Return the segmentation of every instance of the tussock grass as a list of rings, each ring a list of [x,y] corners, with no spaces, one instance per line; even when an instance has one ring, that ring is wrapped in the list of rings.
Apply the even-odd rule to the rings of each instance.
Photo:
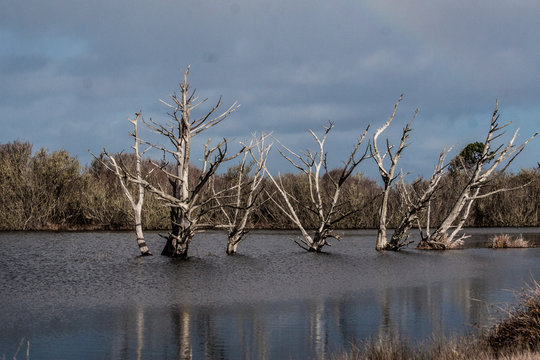
[[[497,248],[527,248],[532,246],[528,241],[524,240],[522,236],[517,237],[513,239],[509,234],[502,234],[491,237],[488,247],[496,249]]]
[[[507,310],[507,316],[481,335],[475,336],[465,336],[452,338],[436,337],[412,345],[407,339],[395,338],[378,338],[355,344],[349,352],[328,358],[335,360],[461,360],[467,359],[488,360],[540,360],[540,284],[534,281],[521,292],[519,304]]]

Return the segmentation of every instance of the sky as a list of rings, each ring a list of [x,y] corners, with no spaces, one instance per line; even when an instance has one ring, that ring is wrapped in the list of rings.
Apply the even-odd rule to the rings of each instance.
[[[540,2],[536,0],[505,1],[499,0],[322,1],[308,0],[121,0],[93,1],[63,0],[0,0],[0,144],[18,140],[32,142],[35,151],[42,147],[52,150],[65,149],[86,165],[93,159],[88,151],[99,153],[105,146],[110,153],[130,149],[128,117],[141,110],[145,118],[164,123],[167,109],[161,102],[177,91],[186,68],[190,64],[189,82],[201,98],[207,98],[210,107],[222,96],[225,107],[236,101],[242,106],[226,120],[194,140],[195,155],[209,137],[216,141],[224,137],[235,143],[250,137],[255,132],[272,132],[275,138],[297,152],[316,147],[306,129],[318,132],[330,121],[335,124],[326,145],[330,167],[339,167],[365,128],[370,125],[369,138],[387,120],[400,93],[405,95],[391,127],[383,134],[396,144],[403,128],[419,108],[410,138],[398,167],[414,176],[429,176],[442,148],[455,145],[453,156],[470,142],[484,141],[497,99],[503,123],[512,122],[501,141],[507,141],[519,127],[518,143],[525,140],[540,129]],[[540,139],[533,139],[511,169],[537,167]],[[273,171],[287,172],[294,171],[273,151],[270,162]],[[358,170],[370,176],[377,176],[375,162],[366,160]],[[142,130],[143,137],[159,142],[166,142]]]

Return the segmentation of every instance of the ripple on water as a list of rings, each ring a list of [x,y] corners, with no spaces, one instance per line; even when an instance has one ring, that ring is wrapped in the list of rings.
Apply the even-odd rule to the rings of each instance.
[[[252,232],[240,247],[238,256],[225,255],[225,237],[223,233],[210,232],[196,237],[191,246],[191,257],[186,261],[158,256],[139,258],[133,234],[126,232],[73,233],[0,233],[0,242],[5,254],[0,262],[0,304],[4,310],[0,330],[0,355],[23,337],[31,338],[36,357],[69,358],[68,354],[81,358],[81,349],[89,347],[87,358],[115,358],[118,352],[125,351],[125,358],[134,358],[141,345],[149,354],[169,358],[189,350],[194,355],[213,350],[214,358],[261,357],[261,353],[270,358],[317,358],[331,350],[347,346],[352,339],[393,332],[419,337],[439,331],[470,331],[470,324],[487,324],[491,320],[487,302],[509,301],[513,296],[502,289],[517,289],[533,276],[540,280],[540,249],[516,249],[497,251],[477,247],[501,229],[473,229],[470,248],[459,251],[429,252],[406,249],[399,253],[373,251],[374,231],[347,232],[342,241],[329,249],[327,255],[304,252],[290,240],[293,234],[286,232]],[[154,233],[147,233],[147,242],[156,255],[164,242]],[[529,229],[524,237],[539,240],[540,230]]]

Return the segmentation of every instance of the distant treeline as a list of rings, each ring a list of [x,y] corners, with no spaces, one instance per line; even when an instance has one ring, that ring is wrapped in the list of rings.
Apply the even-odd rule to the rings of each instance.
[[[49,151],[42,149],[34,153],[31,143],[16,141],[0,145],[0,230],[133,230],[133,214],[116,176],[95,160],[88,166],[83,166],[65,150]],[[475,202],[466,226],[481,227],[511,227],[540,226],[540,169],[523,169],[517,173],[499,173],[489,185],[491,189],[518,187],[526,183],[531,184],[516,190],[498,193]],[[377,228],[381,188],[377,182],[359,173],[348,179],[345,187],[342,207],[359,210],[341,222],[338,227],[344,229]],[[253,214],[251,227],[265,229],[297,229],[269,197],[277,196],[268,180],[256,200],[261,204]],[[453,199],[465,184],[466,178],[459,170],[446,173],[441,187],[431,205],[431,224],[436,227],[448,212]],[[164,230],[170,226],[169,208],[165,206],[151,194],[146,193],[143,211],[143,227],[148,230]],[[292,189],[298,201],[298,210],[306,223],[316,227],[314,215],[307,209],[302,209],[302,200],[309,197],[309,185],[305,174],[287,174],[282,177],[287,189]],[[393,189],[389,207],[390,226],[395,225],[400,213],[400,195],[397,189]],[[228,170],[214,179],[214,184],[220,187],[236,181],[238,168],[232,163]],[[207,222],[211,227],[225,223],[222,212],[217,209],[208,215]],[[162,172],[151,172],[152,181],[161,184],[163,189],[168,189],[167,179]],[[134,163],[134,156],[122,153],[119,157],[128,167]],[[418,189],[426,185],[424,179],[417,179],[408,184]],[[147,174],[154,165],[147,159],[142,166]],[[190,174],[194,180],[199,174],[196,168]],[[331,187],[330,182],[323,177],[322,184]],[[211,197],[211,189],[205,189],[205,196]]]

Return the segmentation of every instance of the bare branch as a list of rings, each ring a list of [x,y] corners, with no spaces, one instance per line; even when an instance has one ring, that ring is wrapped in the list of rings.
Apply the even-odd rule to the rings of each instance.
[[[339,179],[335,180],[328,170],[327,155],[324,150],[326,140],[333,126],[331,122],[323,128],[323,135],[317,135],[312,129],[308,131],[317,144],[317,152],[306,150],[302,156],[277,141],[284,151],[279,150],[280,154],[293,166],[305,174],[309,189],[309,201],[305,203],[298,201],[285,186],[281,177],[274,178],[265,165],[263,166],[264,170],[281,196],[282,203],[275,199],[271,199],[275,204],[293,223],[302,233],[302,243],[307,247],[295,242],[306,250],[320,252],[325,245],[329,245],[326,240],[329,237],[339,238],[339,236],[332,233],[332,227],[340,220],[352,215],[355,211],[342,214],[337,210],[341,205],[339,201],[342,187],[357,166],[367,158],[367,148],[361,158],[356,157],[358,150],[366,136],[369,126],[364,132],[353,148],[349,157],[340,172]],[[319,225],[313,237],[308,234],[297,212],[302,209],[312,212],[316,217]],[[326,191],[320,183],[324,175],[332,182],[333,194],[322,194]],[[298,205],[298,210],[292,204]],[[320,174],[322,169],[325,174]]]
[[[518,189],[526,185],[508,189],[504,188],[480,194],[481,189],[485,187],[490,181],[494,175],[496,170],[501,164],[505,163],[500,172],[504,172],[517,156],[522,152],[524,148],[537,134],[536,133],[519,145],[513,145],[517,138],[519,129],[515,131],[512,137],[506,144],[502,144],[492,151],[493,141],[498,139],[505,133],[500,131],[511,124],[507,123],[501,126],[498,122],[499,118],[498,102],[497,100],[491,119],[490,126],[483,145],[484,147],[481,155],[476,161],[474,165],[474,172],[467,174],[468,180],[466,185],[458,196],[450,212],[435,232],[429,237],[428,241],[438,241],[443,238],[450,246],[461,243],[465,237],[463,235],[455,241],[455,238],[462,229],[469,215],[474,200],[487,197],[500,192]]]
[[[399,105],[403,98],[402,94],[395,104],[391,115],[384,125],[375,132],[370,149],[371,156],[374,160],[377,166],[383,182],[382,198],[379,213],[379,219],[376,249],[381,250],[388,248],[388,242],[386,238],[387,222],[388,204],[391,187],[393,183],[399,176],[395,174],[399,160],[403,151],[407,146],[406,142],[412,129],[411,126],[418,114],[418,110],[416,110],[412,118],[402,131],[402,135],[397,150],[393,153],[394,146],[390,144],[389,139],[386,139],[386,150],[385,154],[381,155],[377,142],[379,137],[390,125],[395,117]],[[390,161],[390,167],[386,168],[384,162],[387,155]],[[389,247],[393,250],[393,245]]]

